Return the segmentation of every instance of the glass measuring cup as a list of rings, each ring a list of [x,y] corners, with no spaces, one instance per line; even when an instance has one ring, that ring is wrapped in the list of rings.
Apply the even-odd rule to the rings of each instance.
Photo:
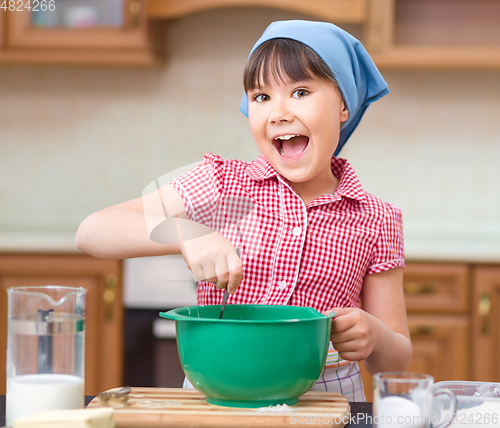
[[[438,422],[433,416],[433,401],[439,398],[448,404],[451,411],[451,416],[455,414],[457,407],[457,399],[450,389],[434,387],[434,378],[426,374],[394,372],[387,372],[374,374],[374,396],[373,405],[374,427],[381,428],[397,427],[402,428],[446,428],[451,421]]]
[[[84,347],[86,290],[82,288],[74,288],[58,286],[45,286],[41,287],[16,287],[8,289],[8,322],[7,367],[6,426],[12,426],[14,419],[41,411],[80,408],[84,408]]]

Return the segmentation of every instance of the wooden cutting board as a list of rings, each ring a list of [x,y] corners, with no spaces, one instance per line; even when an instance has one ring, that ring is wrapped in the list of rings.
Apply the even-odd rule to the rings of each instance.
[[[309,425],[337,428],[342,428],[349,422],[350,408],[348,401],[344,396],[336,392],[318,391],[310,391],[304,394],[297,405],[283,408],[276,407],[255,409],[247,409],[216,406],[206,403],[205,396],[196,390],[175,388],[132,388],[130,394],[129,407],[114,408],[114,419],[117,428],[123,427],[134,428],[164,427],[173,428],[197,427],[201,428],[262,427],[274,428]],[[88,408],[103,407],[97,397],[89,403]],[[118,391],[118,387],[109,391]]]

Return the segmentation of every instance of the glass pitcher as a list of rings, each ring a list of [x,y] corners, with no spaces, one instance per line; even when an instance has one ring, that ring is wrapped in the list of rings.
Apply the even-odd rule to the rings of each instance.
[[[7,379],[6,414],[6,426],[12,426],[14,419],[41,411],[50,410],[84,408],[84,347],[86,290],[82,288],[74,288],[58,286],[44,286],[42,287],[16,287],[8,289],[8,331],[6,375]]]

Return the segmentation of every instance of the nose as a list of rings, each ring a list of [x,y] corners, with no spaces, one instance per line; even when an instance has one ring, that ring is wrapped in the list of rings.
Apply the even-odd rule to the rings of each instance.
[[[293,121],[293,115],[288,106],[286,100],[280,99],[275,98],[273,101],[271,110],[269,118],[269,122],[273,124],[285,123]]]

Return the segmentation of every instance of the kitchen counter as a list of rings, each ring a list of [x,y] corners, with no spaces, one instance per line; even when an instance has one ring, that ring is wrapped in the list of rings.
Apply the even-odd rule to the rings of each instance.
[[[374,426],[369,421],[367,424],[367,419],[370,420],[372,415],[372,403],[350,403],[351,407],[351,414],[350,423],[346,425],[346,428],[371,428]],[[5,424],[5,400],[6,398],[3,394],[0,398],[0,427],[3,427]],[[95,397],[91,396],[85,396],[85,406]]]
[[[429,237],[414,237],[410,235],[405,236],[405,252],[406,260],[416,261],[423,260],[427,261],[458,262],[500,263],[500,240],[494,239],[471,239],[447,236],[437,238]],[[0,233],[0,252],[7,253],[71,253],[82,254],[75,244],[75,235],[71,233]]]
[[[494,234],[488,238],[484,236],[472,236],[461,234],[446,234],[439,236],[431,236],[424,234],[418,234],[410,232],[405,237],[405,256],[408,261],[416,261],[465,262],[500,263],[500,241]],[[45,232],[7,233],[0,233],[0,253],[69,253],[82,254],[76,246],[74,233],[51,233]]]
[[[433,237],[423,237],[417,238],[410,235],[405,235],[405,259],[408,261],[427,261],[450,262],[483,263],[500,263],[500,240],[494,236],[490,239],[482,239],[470,237],[454,237],[450,236],[431,238]]]
[[[70,253],[83,254],[75,245],[75,233],[48,233],[38,232],[8,233],[4,232],[0,234],[0,252],[7,253]]]

